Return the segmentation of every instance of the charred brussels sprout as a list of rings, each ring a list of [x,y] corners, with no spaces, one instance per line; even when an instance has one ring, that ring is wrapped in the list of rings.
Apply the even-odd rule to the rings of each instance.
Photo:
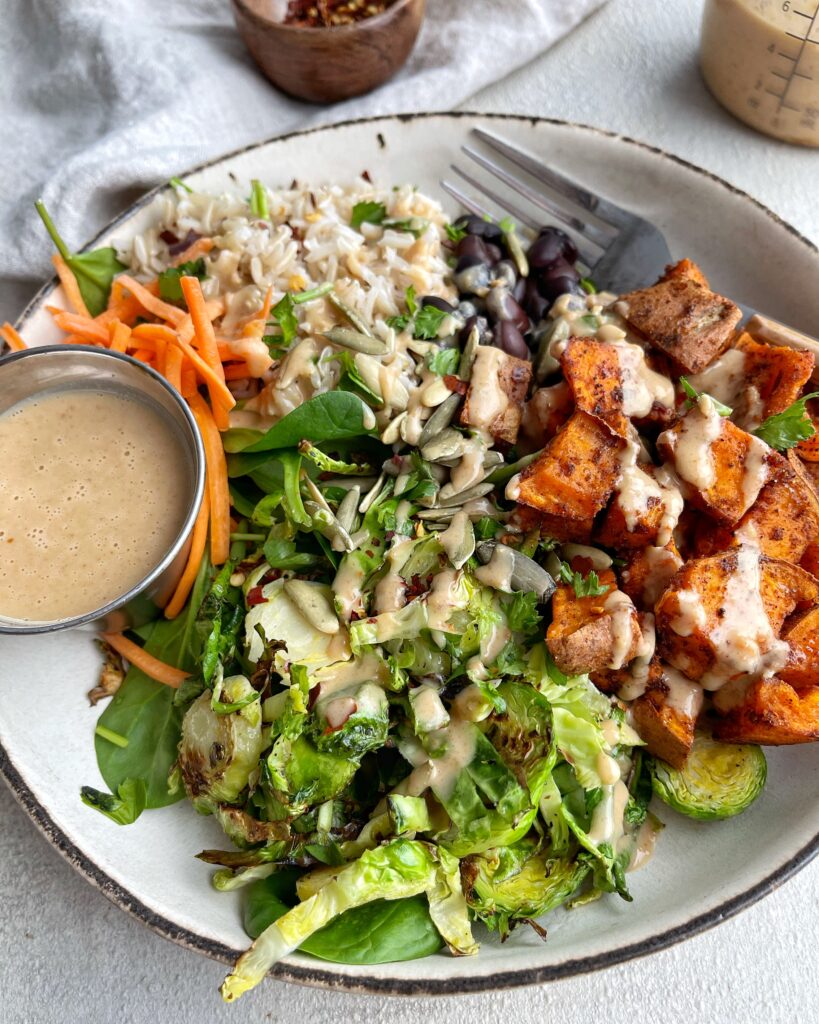
[[[369,751],[384,747],[389,727],[389,705],[384,691],[380,686],[368,682],[330,695],[317,701],[313,711],[312,734],[316,748],[321,752],[349,758],[359,758]]]
[[[183,718],[178,763],[186,791],[200,812],[209,814],[215,804],[235,803],[246,786],[251,772],[256,768],[263,749],[259,702],[250,703],[231,713],[217,713],[212,706],[212,693],[208,690],[193,703]],[[248,680],[241,675],[224,680],[221,695],[237,704],[254,692]]]
[[[475,915],[491,929],[499,931],[502,937],[506,936],[517,921],[534,919],[562,904],[573,895],[590,872],[590,865],[588,861],[551,857],[536,848],[536,843],[531,840],[524,840],[511,847],[465,858],[461,865],[462,882],[468,905]]]
[[[338,796],[350,782],[358,767],[357,761],[318,750],[306,736],[302,735],[293,740],[280,736],[266,760],[262,778],[262,785],[289,816],[298,816],[311,807]]]
[[[701,734],[696,736],[693,747],[683,767],[677,770],[661,760],[651,759],[650,764],[653,790],[662,800],[679,813],[701,820],[716,820],[731,817],[745,811],[760,794],[766,781],[767,765],[764,753],[758,746],[721,743]]]

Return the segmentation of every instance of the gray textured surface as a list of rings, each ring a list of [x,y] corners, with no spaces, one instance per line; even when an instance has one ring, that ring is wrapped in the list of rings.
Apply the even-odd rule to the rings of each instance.
[[[4,788],[0,791],[0,1023],[183,1024],[193,1022],[290,1020],[331,1024],[383,1021],[436,1024],[510,1020],[522,1024],[553,1020],[568,1024],[592,1021],[676,1022],[814,1022],[819,1014],[819,982],[814,963],[819,927],[819,863],[815,863],[761,903],[709,933],[654,956],[600,973],[542,987],[453,999],[393,1000],[314,991],[268,981],[234,1008],[221,1007],[216,991],[224,968],[158,938],[110,904],[69,867],[37,832]],[[569,118],[624,132],[700,163],[761,199],[815,242],[819,242],[816,151],[802,151],[765,140],[732,121],[709,98],[696,74],[695,55],[699,4],[688,0],[614,0],[569,39],[533,64],[464,105],[472,109],[503,110]]]

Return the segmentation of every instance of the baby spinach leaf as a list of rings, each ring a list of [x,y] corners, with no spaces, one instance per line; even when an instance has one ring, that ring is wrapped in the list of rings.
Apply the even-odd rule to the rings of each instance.
[[[97,790],[91,787],[81,787],[81,798],[83,803],[97,810],[118,824],[132,824],[139,816],[146,807],[147,795],[145,784],[141,779],[134,779],[128,778],[118,787],[117,796]]]
[[[263,546],[263,552],[266,560],[272,568],[286,570],[305,568],[312,565],[316,562],[316,557],[306,552],[297,552],[295,542],[287,539],[270,536]]]
[[[324,960],[352,964],[375,964],[420,958],[438,951],[444,945],[430,916],[426,897],[422,895],[393,901],[380,900],[346,911],[308,939],[300,949]],[[297,902],[295,887],[299,872],[285,869],[249,886],[244,915],[245,930],[254,939]]]
[[[115,276],[127,268],[117,259],[115,250],[111,247],[105,247],[85,253],[72,254],[59,234],[42,201],[37,199],[35,207],[61,256],[74,274],[81,294],[91,316],[98,316],[107,306],[112,281]]]
[[[365,418],[369,419],[373,414],[359,397],[349,392],[333,391],[317,395],[294,410],[277,423],[260,439],[244,448],[242,453],[255,453],[295,447],[303,440],[308,440],[315,444],[365,435],[373,433],[365,424]]]
[[[338,362],[342,369],[342,376],[338,387],[349,390],[378,407],[383,406],[383,399],[381,395],[371,389],[362,376],[356,364],[354,354],[348,351],[340,351],[332,354],[331,359]]]
[[[127,739],[127,747],[116,746],[98,735],[94,738],[99,771],[112,794],[119,794],[120,787],[130,780],[145,785],[145,808],[163,807],[183,797],[182,791],[172,794],[168,792],[168,773],[176,760],[183,709],[174,704],[175,690],[150,678],[132,665],[121,686],[99,719],[100,724]],[[159,620],[137,631],[145,640],[145,650],[169,664],[176,664],[186,628],[186,616],[171,621]]]

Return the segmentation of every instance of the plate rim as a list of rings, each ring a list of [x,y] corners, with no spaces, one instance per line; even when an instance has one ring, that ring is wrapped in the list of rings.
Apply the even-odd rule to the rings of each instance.
[[[270,977],[311,987],[361,994],[406,996],[457,995],[535,985],[597,971],[657,952],[708,930],[764,898],[806,866],[819,852],[819,832],[803,847],[759,882],[728,900],[672,928],[639,941],[585,957],[576,957],[561,963],[466,977],[402,979],[350,974],[280,961],[270,973]],[[82,875],[110,901],[162,937],[221,962],[232,963],[237,952],[229,946],[207,938],[156,913],[96,864],[55,822],[34,795],[0,741],[0,772],[18,803],[42,835]],[[351,119],[297,130],[259,140],[200,163],[179,173],[182,178],[234,159],[246,153],[294,138],[356,126],[399,121],[403,123],[434,118],[457,118],[523,122],[577,130],[627,144],[669,160],[712,181],[752,205],[818,256],[819,247],[758,199],[718,175],[660,147],[608,129],[564,119],[480,111],[460,110],[391,114]],[[162,182],[142,195],[104,226],[80,251],[86,251],[149,203],[168,185]],[[42,283],[14,322],[21,330],[57,282],[56,274]]]

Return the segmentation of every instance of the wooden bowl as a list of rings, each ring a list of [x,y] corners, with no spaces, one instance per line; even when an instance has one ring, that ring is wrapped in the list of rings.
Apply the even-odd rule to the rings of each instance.
[[[270,81],[286,93],[315,103],[330,103],[366,93],[383,83],[402,67],[413,47],[424,15],[425,0],[397,0],[382,13],[349,25],[324,28],[295,27],[273,20],[272,9],[277,5],[269,0],[231,0],[237,27],[253,58]]]

